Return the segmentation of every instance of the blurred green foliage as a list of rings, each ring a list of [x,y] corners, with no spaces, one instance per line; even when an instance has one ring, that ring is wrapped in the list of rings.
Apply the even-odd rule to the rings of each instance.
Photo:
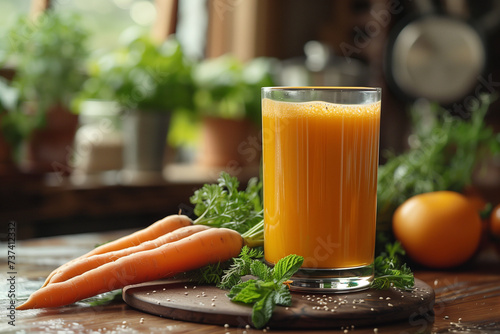
[[[261,109],[261,87],[272,86],[275,84],[272,73],[275,64],[275,60],[270,58],[256,58],[246,63],[240,61],[232,55],[225,55],[220,57],[204,60],[198,63],[193,69],[193,76],[197,89],[195,97],[195,104],[199,114],[215,117],[243,119],[241,118],[248,118],[260,125]]]
[[[60,104],[68,106],[74,96],[80,89],[86,77],[84,70],[84,63],[87,56],[87,49],[86,45],[88,34],[86,30],[82,28],[79,15],[63,13],[58,14],[48,11],[34,20],[24,16],[19,18],[13,26],[7,31],[7,42],[3,44],[0,62],[1,66],[12,65],[16,67],[16,75],[9,84],[9,89],[0,89],[0,100],[4,110],[1,125],[2,130],[7,140],[15,147],[24,139],[30,135],[34,129],[44,127],[46,120],[46,113],[52,106]],[[30,102],[30,114],[22,107],[25,102]]]
[[[0,50],[0,65],[10,64],[17,69],[17,75],[11,83],[0,81],[0,106],[2,130],[14,147],[28,137],[33,130],[44,126],[46,110],[56,103],[68,105],[76,113],[84,100],[93,99],[117,101],[123,110],[130,109],[173,112],[169,142],[175,146],[186,145],[197,141],[201,116],[207,116],[238,119],[249,118],[259,125],[261,117],[261,87],[274,85],[273,70],[276,60],[268,58],[258,58],[245,63],[230,55],[195,62],[187,59],[180,44],[173,36],[163,43],[155,43],[137,27],[127,28],[119,39],[121,45],[113,50],[90,56],[87,47],[88,41],[93,38],[82,25],[81,16],[60,10],[47,12],[35,22],[23,17],[9,30]],[[35,107],[35,112],[26,113],[26,102]]]
[[[194,93],[194,87],[191,77],[191,65],[184,55],[180,45],[173,37],[160,44],[155,43],[148,36],[131,34],[123,46],[114,51],[110,52],[90,61],[89,70],[89,78],[84,84],[76,104],[86,99],[101,99],[117,101],[123,109],[149,111],[171,112],[180,108],[189,110],[193,109],[192,97]]]

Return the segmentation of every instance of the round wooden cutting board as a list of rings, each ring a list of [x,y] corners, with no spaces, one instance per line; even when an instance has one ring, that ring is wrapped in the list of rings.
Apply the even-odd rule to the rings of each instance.
[[[435,296],[433,289],[422,281],[415,279],[415,290],[410,292],[396,289],[382,290],[367,290],[345,294],[317,294],[292,292],[292,307],[276,307],[268,326],[274,328],[304,329],[309,328],[333,328],[347,326],[367,326],[402,321],[414,321],[423,316],[427,317],[432,316],[432,312]],[[155,281],[123,288],[123,297],[126,303],[132,307],[145,312],[172,319],[209,324],[222,325],[226,324],[237,327],[252,325],[251,318],[251,306],[231,302],[226,295],[227,291],[219,289],[213,286],[199,286],[189,283],[165,281]]]

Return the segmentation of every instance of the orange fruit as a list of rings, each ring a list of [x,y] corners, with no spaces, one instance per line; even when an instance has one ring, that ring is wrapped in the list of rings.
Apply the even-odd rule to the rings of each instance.
[[[395,236],[401,243],[409,257],[419,264],[433,268],[451,268],[462,264],[472,257],[480,243],[482,226],[480,216],[476,209],[465,196],[456,192],[448,191],[438,191],[417,195],[412,197],[399,206],[393,217],[393,231]]]
[[[489,233],[496,239],[500,240],[500,203],[493,208],[493,209],[490,214],[489,225]]]

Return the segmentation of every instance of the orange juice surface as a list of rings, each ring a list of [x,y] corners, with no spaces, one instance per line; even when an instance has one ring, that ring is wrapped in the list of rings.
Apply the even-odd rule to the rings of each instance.
[[[263,143],[264,219],[265,224],[264,247],[266,262],[275,263],[285,255],[296,254],[304,257],[303,268],[349,268],[371,264],[374,256],[376,209],[376,192],[379,142],[380,102],[366,105],[344,105],[321,102],[293,103],[264,99],[262,103],[263,129]]]

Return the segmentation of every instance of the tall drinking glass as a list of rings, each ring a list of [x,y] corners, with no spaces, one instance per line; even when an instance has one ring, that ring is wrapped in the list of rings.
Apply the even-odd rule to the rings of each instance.
[[[289,254],[296,254],[304,257],[303,266],[292,279],[291,289],[330,292],[342,292],[367,288],[373,279],[373,268],[376,226],[376,205],[381,99],[381,88],[333,87],[264,87],[262,91],[264,213],[264,249],[266,262],[271,265]]]

